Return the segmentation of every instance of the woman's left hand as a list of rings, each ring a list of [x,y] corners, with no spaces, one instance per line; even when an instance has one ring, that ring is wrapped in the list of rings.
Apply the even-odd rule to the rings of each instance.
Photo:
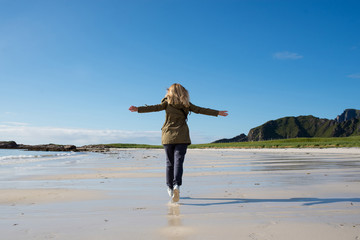
[[[138,110],[138,108],[134,106],[130,106],[129,110],[132,112],[137,112]]]

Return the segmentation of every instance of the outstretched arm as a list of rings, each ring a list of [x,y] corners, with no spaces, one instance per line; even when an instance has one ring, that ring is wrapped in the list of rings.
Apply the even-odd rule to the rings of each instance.
[[[224,117],[228,115],[228,111],[220,111],[212,109],[199,107],[191,103],[190,104],[190,111],[191,111],[198,114],[203,114],[213,116],[224,116]]]
[[[155,112],[165,110],[167,103],[168,102],[164,101],[160,104],[154,105],[149,105],[136,107],[134,106],[130,106],[129,110],[132,112],[144,113],[151,112]]]

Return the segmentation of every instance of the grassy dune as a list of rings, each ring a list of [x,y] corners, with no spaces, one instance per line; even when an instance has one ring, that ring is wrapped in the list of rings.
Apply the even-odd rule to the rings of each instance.
[[[353,137],[326,138],[296,138],[288,139],[274,140],[247,142],[230,143],[204,144],[197,144],[189,146],[192,148],[321,148],[344,147],[360,147],[360,136],[355,136]]]
[[[139,144],[129,144],[119,143],[116,143],[112,144],[103,144],[109,146],[112,148],[152,148],[150,149],[159,148],[163,148],[163,146],[161,145],[155,145]]]
[[[353,137],[342,137],[334,138],[336,137],[328,138],[297,138],[276,140],[260,141],[248,142],[226,143],[193,144],[188,147],[190,148],[325,148],[356,147],[360,147],[360,136],[355,136]],[[109,146],[115,148],[162,148],[162,145],[130,144],[106,144]]]

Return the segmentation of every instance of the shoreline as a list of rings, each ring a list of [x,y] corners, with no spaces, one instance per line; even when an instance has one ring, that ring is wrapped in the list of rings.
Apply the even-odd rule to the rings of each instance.
[[[344,149],[360,148],[360,136],[354,136],[352,137],[315,138],[298,138],[286,139],[270,140],[250,142],[217,143],[197,144],[193,144],[189,145],[188,149],[263,149],[334,149],[334,148],[338,149],[346,148]],[[111,149],[162,149],[162,145],[132,144],[126,144],[122,143],[114,144],[96,144],[80,146],[70,145],[52,144],[30,145],[18,144],[14,141],[0,141],[0,149],[20,149],[32,151],[62,151],[85,152],[107,152]]]

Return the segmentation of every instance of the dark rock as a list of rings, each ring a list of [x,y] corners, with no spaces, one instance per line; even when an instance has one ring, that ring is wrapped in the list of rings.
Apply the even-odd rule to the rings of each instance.
[[[18,148],[18,144],[14,141],[0,141],[0,149],[14,149]]]
[[[73,145],[66,145],[50,144],[32,145],[16,144],[16,142],[12,141],[0,141],[0,149],[22,149],[32,151],[74,151],[78,152],[82,151],[91,152],[108,152],[110,149],[110,147],[106,145],[88,145],[80,147],[77,147]]]
[[[64,151],[76,151],[76,149],[77,149],[75,145],[65,145],[64,147]]]
[[[49,144],[45,144],[43,145],[21,145],[20,148],[22,149],[26,149],[32,151],[76,151],[76,146],[72,145],[65,145]]]
[[[94,152],[108,152],[110,150],[110,146],[104,145],[84,145],[86,146],[79,147],[78,146],[77,151],[83,152],[87,151]]]

